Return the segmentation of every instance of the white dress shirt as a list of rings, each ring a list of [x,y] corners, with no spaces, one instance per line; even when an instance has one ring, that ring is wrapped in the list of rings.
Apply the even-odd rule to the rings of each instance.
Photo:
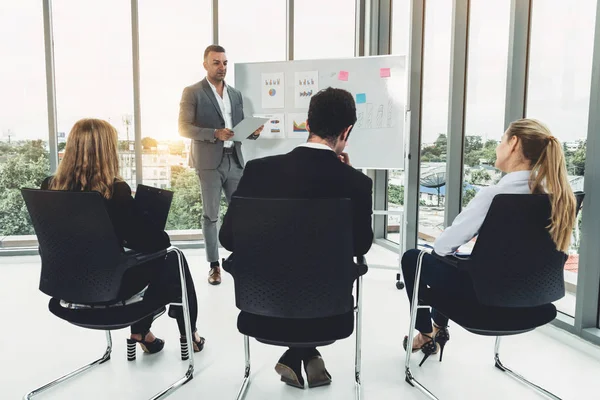
[[[530,194],[531,190],[529,186],[530,171],[517,171],[506,175],[495,185],[481,189],[464,210],[456,217],[451,226],[446,228],[434,243],[434,251],[440,255],[448,255],[453,253],[461,246],[467,243],[477,235],[483,223],[494,197],[498,194]]]
[[[298,147],[303,147],[316,149],[333,151],[333,149],[325,144],[319,143],[306,142],[297,146]]]
[[[216,98],[218,103],[225,122],[225,128],[232,130],[233,127],[232,116],[232,108],[230,99],[228,94],[227,85],[223,81],[223,97],[220,96],[215,86],[207,79],[208,82]],[[228,140],[224,142],[224,147],[229,148],[234,145],[233,141]]]

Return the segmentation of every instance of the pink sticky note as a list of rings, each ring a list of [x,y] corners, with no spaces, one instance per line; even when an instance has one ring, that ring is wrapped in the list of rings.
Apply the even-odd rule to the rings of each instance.
[[[338,80],[344,81],[348,81],[349,73],[346,71],[340,71],[338,76]]]
[[[391,73],[390,68],[380,68],[380,77],[382,78],[386,78],[391,77]]]

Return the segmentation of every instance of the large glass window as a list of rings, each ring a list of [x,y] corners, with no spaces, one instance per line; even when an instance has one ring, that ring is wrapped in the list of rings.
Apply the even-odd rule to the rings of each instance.
[[[235,63],[250,62],[281,61],[286,60],[286,2],[279,0],[256,0],[250,1],[228,0],[219,0],[219,44],[225,47],[230,64],[228,70],[228,84],[234,84],[234,73]]]
[[[107,0],[100,2],[83,2],[76,0],[53,1],[56,89],[58,128],[59,138],[66,138],[74,123],[79,119],[92,117],[107,120],[119,131],[120,174],[135,190],[135,156],[133,150],[134,137],[133,114],[133,89],[130,3],[119,0]],[[59,150],[59,161],[63,155]]]
[[[294,59],[313,59],[334,58],[353,57],[355,53],[355,0],[303,0],[294,2]]]
[[[7,240],[6,236],[19,235],[28,235],[34,233],[19,189],[23,187],[37,188],[49,173],[48,135],[42,2],[37,0],[25,0],[17,2],[9,0],[0,0],[0,50],[2,61],[0,65],[0,240]]]
[[[495,149],[503,134],[506,91],[510,13],[510,2],[502,0],[472,0],[470,4],[468,65],[465,124],[464,172],[462,206],[466,206],[475,195],[480,188],[496,183],[502,174],[494,168],[495,158]]]
[[[571,184],[574,191],[583,190],[587,131],[595,18],[597,0],[582,0],[577,2],[577,8],[570,3],[557,0],[535,0],[533,4],[527,108],[527,117],[538,119],[548,125],[554,136],[562,142],[566,155],[567,167]],[[559,310],[570,315],[574,315],[580,239],[579,228],[581,219],[585,217],[585,209],[580,213],[578,226],[574,233],[574,239],[565,269],[565,279],[567,296],[557,303]]]
[[[166,230],[200,229],[201,202],[199,181],[194,170],[188,166],[189,140],[179,136],[178,129],[179,104],[184,87],[194,84],[204,78],[203,57],[204,49],[211,44],[211,0],[178,0],[172,4],[159,0],[143,0],[139,9],[142,137],[142,177],[145,185],[174,190],[174,195]],[[183,8],[187,13],[180,13]]]
[[[418,236],[418,242],[433,242],[444,229],[444,213],[445,183],[447,152],[447,135],[451,41],[452,2],[440,0],[426,2],[424,52],[421,133],[421,159],[420,198]]]

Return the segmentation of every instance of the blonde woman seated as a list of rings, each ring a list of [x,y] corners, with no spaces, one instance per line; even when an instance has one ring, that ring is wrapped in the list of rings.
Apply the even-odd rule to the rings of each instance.
[[[551,202],[551,222],[549,232],[557,248],[563,252],[567,252],[570,244],[571,234],[575,224],[576,204],[575,198],[567,179],[565,160],[561,145],[545,125],[533,119],[521,119],[510,124],[496,150],[497,161],[494,166],[507,174],[495,185],[481,189],[466,208],[456,217],[451,226],[445,229],[435,242],[433,248],[438,255],[451,255],[461,246],[475,237],[482,225],[494,197],[499,194],[549,194]],[[422,261],[420,288],[430,288],[467,301],[478,302],[469,275],[450,266],[426,253]],[[444,347],[449,340],[448,326],[448,318],[433,309],[430,311],[424,308],[417,311],[416,328],[419,332],[415,337],[411,346],[411,351],[416,352],[420,350],[427,356],[440,352],[440,362],[442,357]],[[401,260],[409,301],[412,301],[417,261],[420,250],[413,249],[406,252]],[[405,351],[408,345],[406,336],[403,344]]]
[[[95,119],[82,119],[74,125],[68,137],[64,157],[59,166],[55,175],[46,179],[42,184],[42,189],[76,191],[97,191],[104,197],[107,211],[122,246],[137,251],[151,253],[170,247],[170,240],[167,233],[148,222],[141,214],[137,213],[129,185],[119,177],[116,129],[106,121]],[[170,253],[166,258],[156,260],[128,270],[123,279],[118,301],[126,301],[140,298],[156,307],[181,300],[181,290],[178,261],[176,253]],[[154,336],[150,329],[155,316],[151,315],[131,326],[131,336],[128,342],[133,344],[137,341],[146,353],[157,353],[163,349],[164,341]],[[196,333],[197,301],[194,286],[185,257],[184,264],[195,352],[201,351],[205,340]],[[185,343],[185,326],[181,306],[172,306],[168,314],[176,319],[181,336],[181,341]]]

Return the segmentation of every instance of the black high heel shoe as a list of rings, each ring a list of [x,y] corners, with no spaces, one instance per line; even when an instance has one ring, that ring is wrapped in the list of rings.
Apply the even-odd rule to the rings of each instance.
[[[440,347],[440,354],[439,361],[441,362],[442,360],[444,348],[446,344],[450,339],[450,337],[447,326],[441,327],[435,324],[434,324],[437,329],[439,329],[435,336],[435,341]]]
[[[424,362],[433,354],[437,354],[438,350],[438,346],[435,339],[430,336],[431,335],[423,334],[422,335],[430,340],[426,341],[420,348],[412,348],[412,352],[415,353],[421,351],[425,354],[419,365],[420,368]],[[403,346],[406,352],[407,351],[408,343],[408,336],[405,336],[403,342]]]
[[[149,331],[141,333],[142,339],[140,340],[128,338],[127,341],[127,361],[134,361],[136,358],[136,343],[139,343],[142,350],[146,353],[152,354],[160,352],[164,347],[165,342],[163,340],[156,337],[154,341],[150,342],[144,340]]]
[[[189,353],[187,343],[187,338],[185,337],[180,337],[180,341],[181,359],[185,361],[189,359]],[[195,353],[200,352],[203,350],[205,342],[205,338],[201,337],[199,341],[195,341],[194,337],[193,336],[192,341],[194,352]]]

